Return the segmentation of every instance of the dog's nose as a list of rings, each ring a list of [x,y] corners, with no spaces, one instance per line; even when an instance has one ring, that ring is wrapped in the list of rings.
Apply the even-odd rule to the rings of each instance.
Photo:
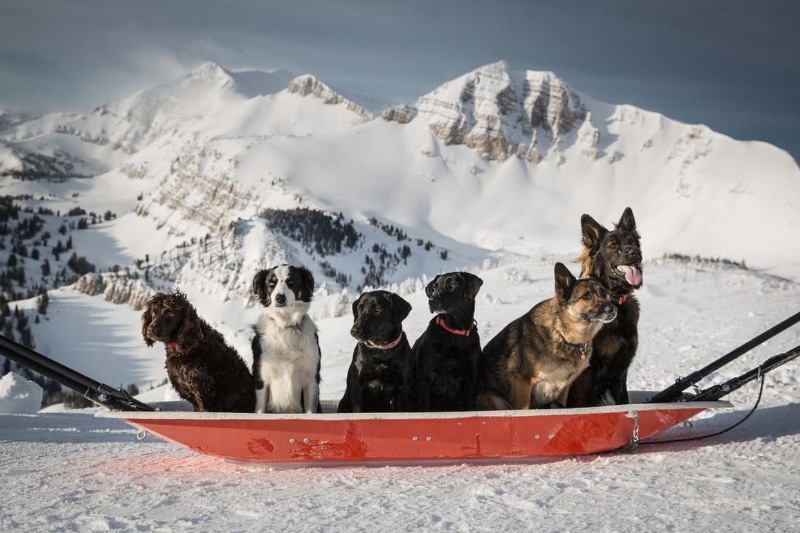
[[[641,254],[638,248],[631,246],[633,247],[629,247],[625,250],[625,254],[628,259],[632,261],[636,261],[640,260],[641,256]]]
[[[275,299],[277,303],[282,305],[286,303],[286,296],[283,294],[279,294],[275,296]]]

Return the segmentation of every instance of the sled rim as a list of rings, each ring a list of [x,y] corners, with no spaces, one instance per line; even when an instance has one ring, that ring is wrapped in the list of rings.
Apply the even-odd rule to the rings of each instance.
[[[442,420],[466,418],[514,418],[551,417],[555,415],[592,415],[596,414],[658,411],[701,410],[728,408],[734,407],[731,403],[723,400],[665,403],[643,403],[580,408],[513,410],[441,412],[340,413],[333,412],[290,414],[269,414],[218,412],[196,412],[188,410],[170,410],[163,407],[182,402],[151,403],[157,409],[153,411],[116,411],[103,409],[95,413],[95,417],[129,420],[251,420],[255,421],[286,420],[306,421],[311,420],[324,421],[347,420],[359,421],[382,420]]]

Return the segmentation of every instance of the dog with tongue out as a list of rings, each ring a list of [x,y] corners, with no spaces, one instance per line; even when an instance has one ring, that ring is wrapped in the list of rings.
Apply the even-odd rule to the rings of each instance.
[[[587,214],[581,216],[581,225],[583,250],[576,261],[582,264],[581,278],[591,276],[596,258],[601,254],[606,263],[602,283],[612,296],[617,306],[617,316],[615,320],[605,325],[593,340],[593,352],[589,367],[581,374],[571,386],[568,399],[568,407],[586,407],[600,405],[628,403],[627,372],[638,348],[638,325],[640,306],[632,292],[642,286],[642,257],[640,239],[631,207],[626,207],[617,225],[611,230],[604,227]]]

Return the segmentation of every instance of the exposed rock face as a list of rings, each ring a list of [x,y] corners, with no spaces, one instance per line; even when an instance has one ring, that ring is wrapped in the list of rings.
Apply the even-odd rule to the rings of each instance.
[[[447,144],[463,144],[477,151],[487,160],[505,160],[512,155],[537,163],[549,149],[560,144],[565,135],[573,131],[587,119],[587,112],[578,95],[552,73],[531,71],[519,72],[511,71],[507,63],[502,61],[481,68],[445,84],[418,100],[415,107],[408,106],[391,108],[382,114],[384,119],[404,123],[417,119],[427,122],[432,132]]]
[[[527,72],[524,80],[522,102],[524,113],[524,117],[529,119],[530,128],[541,128],[552,133],[555,138],[561,136],[572,130],[577,122],[581,122],[586,116],[586,111],[579,98],[564,82],[551,73]]]
[[[591,113],[587,113],[584,121],[578,129],[577,136],[584,156],[591,161],[596,160],[599,156],[597,147],[599,142],[600,136],[599,130],[591,124]]]
[[[417,110],[415,107],[404,104],[391,107],[383,111],[382,118],[388,121],[393,121],[402,124],[407,124],[417,116]]]
[[[156,220],[158,227],[166,226],[172,235],[184,236],[182,220],[186,220],[207,228],[208,232],[215,236],[228,234],[231,230],[230,214],[244,211],[248,205],[249,195],[238,187],[235,178],[235,162],[216,152],[193,149],[189,149],[173,161],[168,175],[161,186],[153,196],[135,206],[134,211],[141,216],[149,216]]]
[[[135,310],[142,310],[150,297],[154,294],[155,290],[141,280],[136,280],[108,273],[104,274],[91,273],[83,276],[73,285],[74,290],[91,296],[103,294],[105,300],[117,304],[128,304]]]
[[[304,75],[298,77],[291,81],[287,88],[287,92],[300,95],[304,97],[309,96],[313,96],[320,99],[325,103],[331,105],[343,105],[349,110],[364,118],[370,120],[374,118],[373,114],[354,102],[348,100],[312,75]]]

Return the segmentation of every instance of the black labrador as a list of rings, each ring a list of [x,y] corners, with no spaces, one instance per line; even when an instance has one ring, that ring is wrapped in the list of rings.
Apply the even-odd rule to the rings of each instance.
[[[464,272],[453,272],[436,276],[426,287],[430,311],[437,314],[430,322],[425,332],[418,338],[413,347],[416,376],[416,410],[425,412],[432,411],[466,411],[475,410],[476,385],[481,347],[474,316],[476,295],[484,282],[478,276]]]
[[[396,412],[411,411],[413,407],[412,389],[413,377],[413,367],[409,342],[402,328],[402,322],[411,311],[411,305],[399,295],[382,290],[363,293],[352,305],[354,320],[350,333],[358,342],[354,350],[346,381],[346,389],[337,409],[338,413],[361,412]]]

